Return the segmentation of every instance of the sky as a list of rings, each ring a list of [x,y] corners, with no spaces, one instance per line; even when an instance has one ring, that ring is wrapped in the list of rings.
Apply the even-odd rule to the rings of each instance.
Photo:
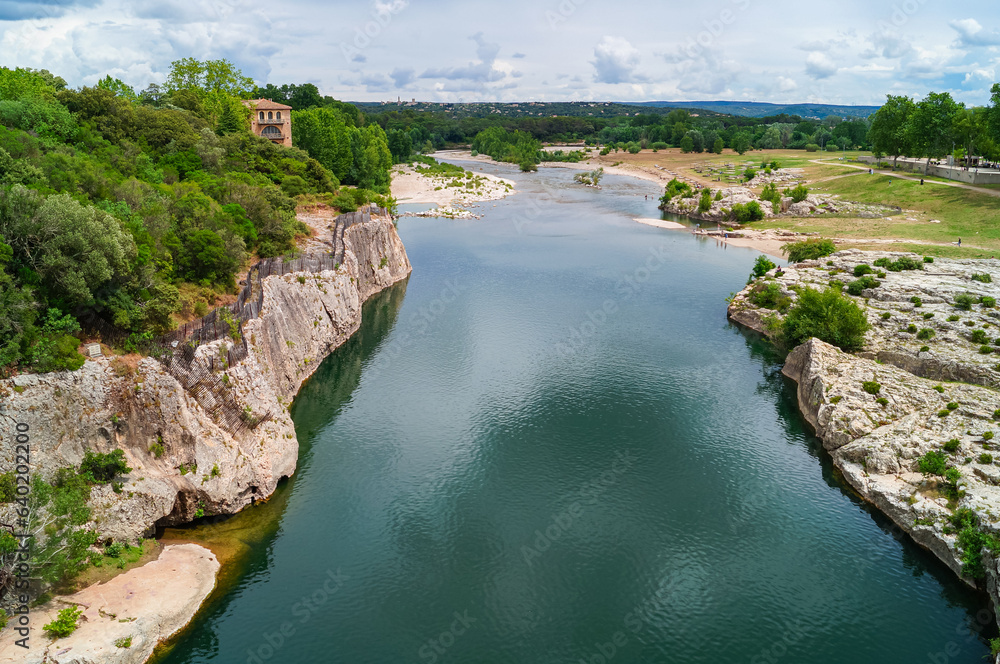
[[[91,85],[109,73],[138,89],[163,81],[174,59],[228,59],[259,83],[315,83],[323,94],[350,101],[560,101],[741,100],[782,103],[881,104],[888,93],[922,97],[931,91],[946,91],[967,104],[986,104],[992,83],[1000,81],[1000,0],[926,0],[809,2],[780,0],[722,0],[637,2],[629,0],[357,0],[353,1],[165,0],[0,0],[0,65],[50,69],[74,86]]]

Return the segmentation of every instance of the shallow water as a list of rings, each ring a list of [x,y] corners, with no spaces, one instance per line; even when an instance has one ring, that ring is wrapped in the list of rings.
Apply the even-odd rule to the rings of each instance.
[[[980,662],[987,651],[976,616],[984,601],[859,502],[835,476],[828,459],[796,411],[793,388],[779,375],[780,361],[766,344],[726,323],[724,298],[744,283],[757,253],[635,223],[631,218],[657,216],[655,184],[607,175],[600,191],[573,186],[571,170],[551,169],[524,176],[503,165],[475,165],[518,181],[518,195],[481,206],[482,221],[402,218],[398,226],[415,270],[410,279],[367,303],[360,333],[325,361],[297,398],[293,413],[302,447],[299,470],[271,505],[254,508],[227,523],[266,523],[220,594],[164,659],[168,662],[539,662]],[[217,524],[186,532],[195,538]]]

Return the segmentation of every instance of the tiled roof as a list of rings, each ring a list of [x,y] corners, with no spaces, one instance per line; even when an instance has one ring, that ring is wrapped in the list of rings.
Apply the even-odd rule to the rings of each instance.
[[[244,103],[259,110],[292,110],[291,106],[280,104],[267,99],[258,99],[254,100],[246,100]]]

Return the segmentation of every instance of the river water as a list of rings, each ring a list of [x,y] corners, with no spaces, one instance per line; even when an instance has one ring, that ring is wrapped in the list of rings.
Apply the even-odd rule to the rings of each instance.
[[[504,165],[476,165],[518,181],[518,195],[483,206],[481,221],[402,218],[398,227],[415,270],[409,280],[369,300],[359,334],[327,359],[299,394],[292,411],[301,444],[299,471],[271,501],[220,524],[196,526],[184,536],[207,539],[243,524],[255,531],[207,607],[161,661],[179,663],[573,663],[980,662],[988,650],[982,637],[985,601],[858,500],[839,479],[795,408],[794,387],[779,374],[781,360],[765,343],[727,324],[725,297],[745,282],[757,253],[635,223],[635,216],[657,216],[655,184],[608,175],[600,192],[571,184],[573,171],[554,168],[522,176]]]

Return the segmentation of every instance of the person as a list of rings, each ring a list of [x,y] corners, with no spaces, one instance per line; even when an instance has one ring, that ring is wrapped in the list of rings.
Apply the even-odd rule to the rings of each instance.
[[[961,238],[958,238],[958,243],[957,243],[959,247],[960,247],[962,243]]]
[[[920,183],[921,186],[925,185],[924,184],[924,180],[925,179],[921,178]]]

